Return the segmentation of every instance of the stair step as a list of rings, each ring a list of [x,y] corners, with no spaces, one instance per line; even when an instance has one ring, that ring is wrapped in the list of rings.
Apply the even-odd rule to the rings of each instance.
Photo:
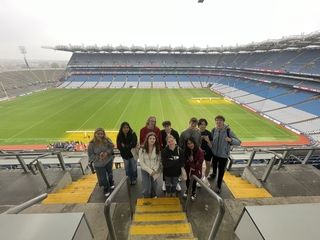
[[[141,199],[137,199],[137,206],[155,205],[165,205],[180,204],[180,202],[179,198],[139,198]]]
[[[55,193],[49,194],[47,198],[41,202],[43,203],[41,204],[48,204],[71,203],[86,203],[88,200],[92,192],[88,192],[84,193],[83,192],[81,193]]]
[[[148,222],[152,222],[177,221],[186,221],[187,219],[186,214],[181,212],[182,213],[165,213],[147,214],[135,214],[133,220],[134,223]]]
[[[146,212],[154,213],[159,212],[157,213],[174,212],[182,212],[182,207],[180,203],[179,204],[173,205],[152,205],[136,206],[136,213],[148,213]]]
[[[129,235],[132,236],[143,235],[141,236],[150,235],[178,235],[185,234],[189,235],[192,234],[192,229],[190,223],[181,223],[177,224],[172,224],[144,225],[133,225],[131,226]],[[186,236],[189,237],[194,237],[192,236]]]
[[[129,240],[198,240],[198,238],[194,238],[193,236],[184,236],[186,235],[181,236],[177,235],[173,236],[172,235],[166,236],[162,235],[156,236],[153,235],[149,236],[143,236],[140,235],[136,236],[131,236],[130,235]]]

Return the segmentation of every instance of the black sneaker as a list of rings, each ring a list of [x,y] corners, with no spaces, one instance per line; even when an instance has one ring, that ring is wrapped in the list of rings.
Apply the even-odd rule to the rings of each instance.
[[[221,192],[221,188],[215,187],[214,190],[215,193],[220,194]]]
[[[207,179],[212,180],[216,178],[216,174],[210,174]]]

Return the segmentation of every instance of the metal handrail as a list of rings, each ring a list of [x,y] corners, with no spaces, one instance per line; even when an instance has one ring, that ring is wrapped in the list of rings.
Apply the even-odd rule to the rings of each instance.
[[[119,192],[123,185],[126,183],[127,187],[129,201],[130,209],[131,220],[133,216],[133,208],[131,198],[131,191],[128,179],[129,179],[128,176],[124,176],[126,177],[123,177],[118,185],[113,191],[110,196],[109,196],[105,202],[104,207],[104,213],[107,224],[108,227],[110,240],[117,240],[117,237],[115,232],[114,225],[112,221],[111,211],[111,205],[112,201]]]
[[[196,176],[194,175],[192,175],[190,179],[189,189],[188,190],[188,194],[185,206],[185,211],[187,215],[188,205],[190,201],[191,193],[191,186],[193,185],[193,181],[195,181],[199,183],[203,189],[207,191],[210,195],[211,196],[218,202],[219,208],[217,215],[212,225],[211,230],[209,235],[208,240],[213,240],[215,239],[222,221],[225,212],[225,208],[224,203],[222,198],[205,184],[204,183],[203,181]]]
[[[2,213],[4,214],[16,214],[33,205],[47,198],[48,194],[46,193],[41,195],[40,195],[21,204],[12,208],[11,208],[6,211]]]

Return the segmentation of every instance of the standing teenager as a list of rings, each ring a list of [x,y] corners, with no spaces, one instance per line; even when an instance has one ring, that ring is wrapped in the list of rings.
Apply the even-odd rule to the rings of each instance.
[[[89,162],[93,163],[96,172],[99,185],[103,187],[104,193],[107,198],[110,194],[112,189],[114,189],[114,185],[112,169],[114,156],[114,145],[111,140],[111,139],[107,137],[105,132],[103,128],[97,128],[94,133],[94,137],[90,142],[88,148],[88,152]]]
[[[137,176],[137,158],[136,160],[131,152],[136,151],[137,143],[137,138],[136,134],[131,128],[128,122],[123,122],[120,127],[119,134],[118,132],[117,139],[117,148],[119,149],[121,157],[122,157],[124,162],[126,175],[127,176],[129,177],[131,185],[135,185],[136,184]]]
[[[163,169],[163,175],[165,180],[166,192],[166,196],[169,197],[175,197],[176,195],[176,188],[178,183],[178,179],[181,174],[181,168],[184,167],[184,155],[183,151],[176,143],[176,139],[172,135],[168,135],[166,140],[167,142],[167,146],[163,149],[161,153],[161,157]]]
[[[179,142],[179,136],[178,132],[171,127],[171,122],[169,121],[164,121],[162,124],[162,125],[164,129],[161,130],[161,134],[163,146],[163,148],[165,148],[167,144],[167,138],[170,134],[171,135],[175,138],[177,145]],[[166,188],[164,176],[163,177],[162,191],[166,191]],[[181,187],[179,181],[176,186],[176,190],[180,192],[181,191]]]
[[[162,149],[162,141],[160,129],[156,126],[156,117],[154,116],[150,116],[147,120],[145,127],[141,128],[140,133],[140,144],[141,146],[144,145],[145,140],[148,133],[153,132],[155,133],[157,140],[158,144],[159,142],[160,149]]]
[[[191,137],[186,139],[185,144],[185,148],[184,152],[185,156],[185,168],[187,175],[186,185],[187,189],[183,195],[186,199],[188,193],[190,182],[191,176],[194,175],[201,179],[202,175],[202,166],[204,159],[204,154],[197,144],[197,142]],[[191,197],[192,201],[196,199],[196,181],[193,181],[192,188]]]
[[[213,138],[212,145],[213,160],[212,162],[213,168],[212,179],[216,176],[217,167],[218,168],[218,172],[217,185],[214,190],[218,195],[221,191],[221,187],[224,174],[230,152],[231,146],[238,146],[242,143],[236,136],[233,132],[228,125],[225,125],[225,119],[222,115],[215,116],[215,123],[216,127],[212,129],[211,133]]]
[[[201,142],[201,135],[199,130],[197,126],[198,122],[197,118],[193,117],[192,117],[189,122],[189,124],[188,128],[183,131],[180,136],[179,144],[182,149],[184,149],[185,145],[185,143],[187,139],[192,137],[198,146],[200,146]]]
[[[204,152],[204,156],[206,168],[204,176],[202,180],[203,180],[203,182],[209,186],[211,185],[207,179],[207,178],[209,174],[212,160],[212,156],[213,156],[211,148],[212,148],[212,137],[211,132],[206,129],[208,123],[206,119],[202,118],[203,119],[199,119],[198,125],[201,135],[201,148]]]
[[[139,158],[141,169],[142,180],[143,190],[143,196],[146,198],[156,198],[157,196],[156,192],[157,184],[157,179],[159,178],[161,171],[160,148],[155,132],[149,132],[146,136],[143,147],[139,151]]]

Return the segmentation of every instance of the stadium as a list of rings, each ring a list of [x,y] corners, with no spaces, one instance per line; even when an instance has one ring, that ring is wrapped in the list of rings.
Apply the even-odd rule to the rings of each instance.
[[[24,69],[2,70],[0,76],[0,239],[20,240],[57,239],[108,239],[112,240],[183,239],[251,240],[264,239],[319,239],[320,191],[320,31],[307,34],[291,36],[244,45],[215,47],[143,45],[65,45],[43,46],[46,51],[64,52],[72,54],[65,68],[29,68]],[[173,128],[180,133],[187,129],[191,117],[208,119],[208,131],[216,127],[215,119],[216,115],[224,115],[227,124],[241,141],[241,146],[231,146],[221,191],[215,191],[216,179],[206,180],[190,173],[188,180],[197,182],[197,200],[192,199],[190,187],[186,187],[183,179],[176,197],[168,197],[162,187],[162,179],[158,181],[156,198],[146,197],[140,192],[144,185],[141,160],[137,160],[138,170],[137,184],[130,184],[120,146],[115,146],[112,167],[115,188],[106,196],[101,190],[98,172],[94,173],[88,154],[88,144],[95,137],[97,127],[105,128],[108,137],[116,144],[121,123],[128,122],[138,137],[149,116],[155,116],[159,129],[162,122],[169,120]],[[202,177],[208,166],[202,163]]]

